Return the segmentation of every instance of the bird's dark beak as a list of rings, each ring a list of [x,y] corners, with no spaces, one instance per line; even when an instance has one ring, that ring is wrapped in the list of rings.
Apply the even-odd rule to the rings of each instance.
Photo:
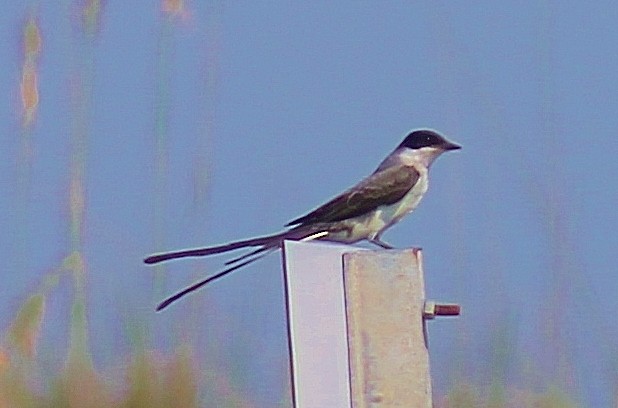
[[[442,149],[446,151],[451,150],[456,150],[461,149],[461,146],[457,144],[447,141],[445,141],[441,146]]]

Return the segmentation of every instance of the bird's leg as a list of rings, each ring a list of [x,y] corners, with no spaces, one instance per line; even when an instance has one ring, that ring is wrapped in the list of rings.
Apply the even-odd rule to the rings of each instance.
[[[395,248],[391,245],[383,241],[378,237],[380,236],[376,236],[375,238],[368,240],[370,242],[385,249],[393,249]]]

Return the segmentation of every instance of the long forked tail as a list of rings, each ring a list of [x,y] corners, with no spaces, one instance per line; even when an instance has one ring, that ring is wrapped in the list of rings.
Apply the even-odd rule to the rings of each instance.
[[[199,281],[166,299],[157,306],[156,311],[160,311],[166,308],[171,304],[183,297],[218,279],[271,253],[281,248],[285,239],[294,239],[303,241],[307,241],[322,238],[328,235],[328,231],[303,228],[297,228],[279,234],[251,239],[214,247],[179,251],[175,252],[154,255],[145,259],[144,262],[151,264],[177,258],[196,256],[203,256],[220,253],[251,246],[257,246],[260,247],[250,252],[226,262],[225,264],[231,266],[205,279]]]
[[[178,300],[186,295],[199,289],[207,284],[224,276],[271,253],[279,248],[279,246],[266,248],[260,248],[260,254],[254,257],[237,264],[195,283],[179,292],[167,298],[158,305],[156,309],[157,312],[167,308],[172,303]]]
[[[282,233],[235,242],[217,246],[202,248],[182,250],[152,255],[144,259],[145,264],[154,264],[174,259],[186,257],[199,257],[227,252],[230,251],[247,247],[256,247],[254,246],[267,247],[280,246],[280,244],[286,237],[290,231],[287,231]],[[234,260],[228,262],[234,264]],[[260,249],[255,251],[260,251]]]

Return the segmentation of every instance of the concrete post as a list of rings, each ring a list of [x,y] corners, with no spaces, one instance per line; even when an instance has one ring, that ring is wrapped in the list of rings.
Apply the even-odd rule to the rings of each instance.
[[[458,305],[438,305],[434,302],[425,302],[421,251],[417,249],[375,251],[343,245],[287,241],[284,246],[285,280],[294,408],[322,408],[327,407],[346,408],[388,408],[401,407],[428,408],[432,406],[430,373],[424,321],[438,315],[454,315],[459,313]]]

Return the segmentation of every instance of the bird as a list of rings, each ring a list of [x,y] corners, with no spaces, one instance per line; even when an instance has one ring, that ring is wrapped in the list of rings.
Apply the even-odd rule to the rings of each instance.
[[[284,226],[289,228],[280,233],[203,248],[188,249],[151,255],[144,259],[145,264],[154,264],[179,258],[207,256],[245,248],[256,248],[249,252],[227,261],[227,268],[194,284],[167,298],[157,306],[156,310],[161,311],[177,300],[199,289],[205,285],[282,248],[284,240],[308,241],[315,240],[352,244],[365,240],[384,249],[393,249],[391,245],[382,240],[382,234],[388,229],[417,207],[428,188],[428,171],[433,162],[444,152],[461,149],[460,145],[452,142],[435,130],[424,128],[410,131],[399,145],[382,161],[374,172],[354,186],[322,205],[302,216],[294,219]]]

